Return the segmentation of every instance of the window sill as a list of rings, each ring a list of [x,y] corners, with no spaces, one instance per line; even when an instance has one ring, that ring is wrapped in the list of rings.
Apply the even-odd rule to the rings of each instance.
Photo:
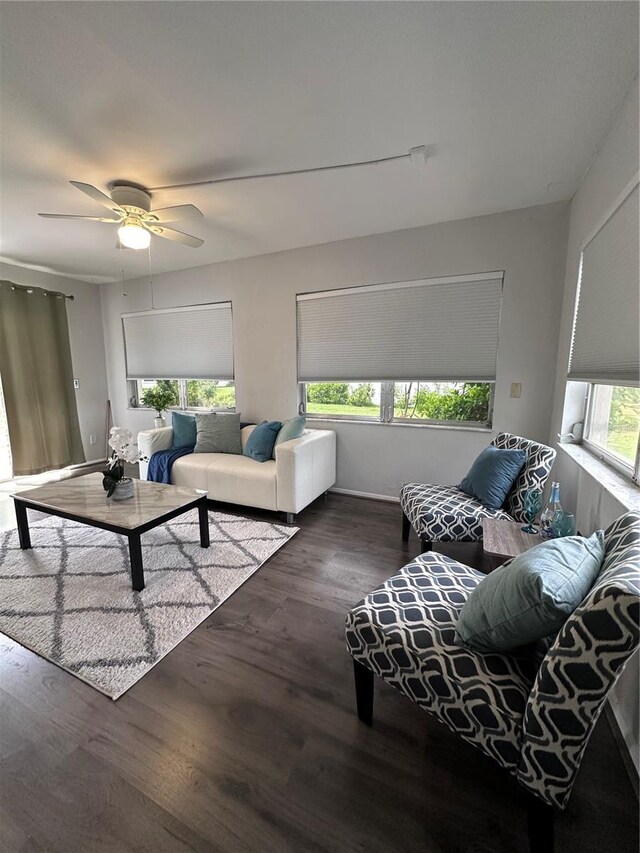
[[[235,413],[235,408],[214,408],[192,407],[183,408],[173,407],[167,410],[163,410],[167,413],[175,412],[182,413],[203,413],[224,412]],[[147,413],[154,412],[157,410],[142,406],[132,406],[130,405],[126,408],[130,411],[139,411]]]
[[[492,428],[488,427],[447,424],[421,423],[412,423],[401,421],[386,422],[374,419],[369,420],[343,417],[341,418],[319,417],[311,415],[306,415],[306,420],[318,424],[328,423],[343,424],[354,424],[370,426],[399,428],[420,429],[448,430],[470,432],[476,432],[490,434],[496,431]]]
[[[559,443],[558,448],[568,456],[581,468],[595,480],[614,498],[629,510],[640,511],[640,488],[629,479],[609,465],[599,459],[582,445],[569,443]]]

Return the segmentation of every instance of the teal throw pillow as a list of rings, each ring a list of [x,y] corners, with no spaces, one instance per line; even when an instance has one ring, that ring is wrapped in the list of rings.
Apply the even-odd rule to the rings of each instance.
[[[248,438],[243,451],[244,455],[258,462],[265,462],[271,460],[276,439],[283,424],[279,421],[268,422],[265,420],[254,428]]]
[[[556,633],[589,592],[599,573],[605,552],[603,531],[598,531],[588,538],[575,536],[552,540],[537,545],[492,572],[480,582],[462,607],[456,629],[456,642],[479,652],[504,651],[530,643]]]
[[[471,468],[458,487],[463,492],[477,499],[487,508],[496,510],[501,508],[507,495],[520,471],[526,459],[526,450],[515,450],[499,449],[493,446],[489,446],[478,456]]]
[[[173,448],[194,447],[196,443],[197,432],[195,416],[191,414],[188,414],[172,411]]]
[[[280,443],[301,437],[304,431],[306,424],[306,416],[297,416],[284,422],[277,436],[273,452],[273,457],[275,460],[275,449]]]
[[[207,413],[205,414],[196,414],[195,418],[197,431],[197,438],[194,453],[219,453],[242,454],[242,449],[239,413]]]

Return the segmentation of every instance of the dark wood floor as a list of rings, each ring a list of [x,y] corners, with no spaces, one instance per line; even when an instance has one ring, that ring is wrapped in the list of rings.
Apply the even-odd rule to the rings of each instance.
[[[354,713],[351,661],[343,645],[344,613],[367,592],[414,556],[418,543],[401,544],[398,506],[332,495],[315,503],[299,516],[300,532],[219,609],[116,703],[5,637],[0,645],[0,747],[2,756],[0,849],[5,853],[123,851],[304,853],[325,851],[373,853],[477,853],[526,851],[525,817],[517,787],[507,775],[387,685],[378,684],[373,728],[360,724]],[[557,851],[636,853],[639,809],[607,721],[603,716],[592,738],[568,810],[557,821]],[[471,561],[478,558],[477,546],[450,546],[447,553]]]

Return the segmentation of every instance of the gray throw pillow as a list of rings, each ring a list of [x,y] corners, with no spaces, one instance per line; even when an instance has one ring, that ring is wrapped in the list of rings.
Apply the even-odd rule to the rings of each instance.
[[[197,433],[194,453],[219,453],[242,454],[242,449],[240,425],[240,413],[208,413],[195,415]]]

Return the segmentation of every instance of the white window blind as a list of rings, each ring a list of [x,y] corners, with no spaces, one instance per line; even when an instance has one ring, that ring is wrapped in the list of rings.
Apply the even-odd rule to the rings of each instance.
[[[503,272],[376,285],[297,295],[298,381],[385,380],[459,380],[491,382],[495,380]]]
[[[234,376],[231,302],[219,303],[132,313],[122,315],[126,362],[127,379],[209,379],[232,380]]]
[[[634,188],[583,250],[568,379],[615,385],[638,385],[640,367],[639,268],[639,193],[637,184]]]

